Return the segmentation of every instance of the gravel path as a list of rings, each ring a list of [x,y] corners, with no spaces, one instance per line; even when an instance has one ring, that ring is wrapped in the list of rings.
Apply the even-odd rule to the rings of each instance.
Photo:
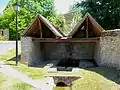
[[[38,90],[52,90],[52,86],[54,81],[53,80],[52,78],[47,78],[38,80],[34,80],[31,78],[30,78],[26,75],[18,71],[10,66],[5,64],[6,63],[0,62],[0,72],[5,73],[3,74],[7,75],[17,78],[26,83],[34,87]]]

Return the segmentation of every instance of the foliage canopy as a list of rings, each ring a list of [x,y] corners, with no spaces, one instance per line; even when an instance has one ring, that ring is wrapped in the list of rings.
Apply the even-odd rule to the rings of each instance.
[[[111,29],[120,28],[120,17],[119,19],[120,15],[120,0],[82,0],[84,1],[79,0],[79,1],[75,3],[72,7],[72,10],[77,10],[75,11],[80,10],[81,10],[81,11],[84,16],[86,12],[90,13],[93,17],[94,18],[95,18],[98,23],[105,29]]]

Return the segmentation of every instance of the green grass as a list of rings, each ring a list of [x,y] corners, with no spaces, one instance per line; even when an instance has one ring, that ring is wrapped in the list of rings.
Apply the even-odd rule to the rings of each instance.
[[[26,65],[21,63],[20,62],[18,66],[15,66],[15,57],[14,59],[15,55],[15,49],[11,49],[9,50],[3,54],[0,55],[0,61],[2,61],[10,65],[21,72],[24,73],[30,77],[34,79],[38,79],[43,78],[44,73],[44,69],[42,68],[29,67]],[[21,49],[19,47],[19,55],[21,53]]]
[[[4,74],[0,73],[0,90],[34,90],[36,89],[31,86],[25,83],[24,83],[21,81],[17,79],[12,77],[6,76]]]
[[[78,80],[73,82],[73,87],[72,85],[73,90],[120,90],[120,87],[118,83],[120,83],[119,81],[120,77],[119,75],[120,71],[116,70],[112,68],[102,67],[97,67],[99,68],[88,69],[90,70],[80,69],[81,74],[82,72],[82,77]]]

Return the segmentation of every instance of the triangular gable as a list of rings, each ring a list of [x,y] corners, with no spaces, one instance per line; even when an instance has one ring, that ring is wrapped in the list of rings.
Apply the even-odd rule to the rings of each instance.
[[[31,26],[27,26],[29,27],[24,31],[23,36],[35,37],[40,38],[42,33],[43,32],[47,31],[48,32],[42,36],[45,38],[44,35],[48,34],[48,33],[52,33],[54,35],[58,37],[63,37],[64,35],[64,34],[55,28],[47,19],[40,15],[36,17],[30,25]],[[41,28],[45,27],[44,28],[44,29]]]
[[[31,36],[32,38],[33,32],[37,32],[38,27],[39,29],[38,24],[39,20],[38,15],[27,28],[26,31],[25,29],[22,35],[23,36]]]
[[[44,23],[55,35],[59,37],[63,37],[64,35],[61,31],[55,28],[47,19],[40,15],[39,18],[40,16],[40,18]]]
[[[85,30],[82,29],[87,27],[85,26],[87,26],[88,31],[88,35],[90,33],[93,33],[95,35],[96,33],[96,36],[101,34],[103,30],[104,32],[104,29],[94,20],[96,19],[93,19],[91,15],[88,13],[87,13],[83,18],[74,28],[68,35],[70,37],[72,37],[76,34],[78,34],[85,31]],[[87,21],[87,22],[86,23],[86,21]],[[86,24],[87,24],[87,25],[86,25]]]

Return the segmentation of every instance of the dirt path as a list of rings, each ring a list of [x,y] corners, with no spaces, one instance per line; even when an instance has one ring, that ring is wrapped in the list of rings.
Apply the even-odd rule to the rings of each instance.
[[[7,75],[17,78],[26,83],[34,87],[38,90],[52,90],[52,86],[51,88],[52,85],[51,84],[53,83],[53,79],[51,78],[47,78],[39,80],[34,80],[31,78],[30,78],[26,75],[18,71],[10,66],[5,64],[6,63],[0,62],[0,72],[5,73],[3,74]]]

